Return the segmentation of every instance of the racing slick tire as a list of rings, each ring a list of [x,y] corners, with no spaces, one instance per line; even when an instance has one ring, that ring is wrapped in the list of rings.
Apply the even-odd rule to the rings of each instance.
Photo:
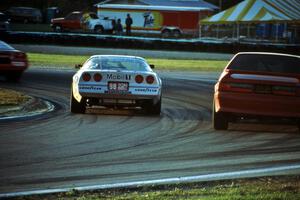
[[[213,128],[216,130],[227,130],[228,128],[228,123],[229,123],[226,113],[222,112],[216,112],[215,107],[215,103],[213,103],[213,109],[212,118]]]
[[[75,99],[73,95],[73,91],[71,91],[70,109],[72,113],[78,114],[82,114],[85,113],[86,107],[86,106],[83,100],[80,101],[82,102],[79,102]]]
[[[151,114],[156,115],[160,115],[161,111],[161,99],[155,104],[153,104],[151,110]]]
[[[152,100],[151,100],[144,102],[143,106],[142,106],[146,113],[152,115],[160,115],[161,111],[161,98],[155,105]]]

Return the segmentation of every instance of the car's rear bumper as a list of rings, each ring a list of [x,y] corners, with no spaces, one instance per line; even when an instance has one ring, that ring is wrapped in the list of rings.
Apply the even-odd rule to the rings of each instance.
[[[80,95],[87,98],[91,98],[108,99],[120,99],[135,100],[152,99],[159,99],[160,95],[148,95],[134,94],[118,93],[120,94],[108,93],[101,94],[99,93],[86,93],[80,92]]]
[[[279,117],[291,117],[300,118],[300,97],[292,96],[280,96],[265,94],[257,94],[249,93],[241,94],[226,92],[216,92],[214,96],[215,102],[215,106],[216,112],[226,112],[235,114],[248,115],[266,116]]]
[[[19,61],[14,61],[10,64],[0,64],[0,72],[4,72],[19,71],[23,71],[27,69],[28,68],[28,64],[27,62]]]

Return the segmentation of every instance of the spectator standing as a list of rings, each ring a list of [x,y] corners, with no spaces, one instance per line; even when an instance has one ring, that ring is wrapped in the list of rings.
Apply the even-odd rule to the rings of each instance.
[[[127,14],[126,23],[125,21],[126,25],[126,35],[130,36],[131,34],[131,26],[133,22],[132,18],[131,18],[130,14]]]
[[[121,19],[118,19],[116,25],[116,34],[118,35],[122,35],[123,33],[123,27],[121,23]]]

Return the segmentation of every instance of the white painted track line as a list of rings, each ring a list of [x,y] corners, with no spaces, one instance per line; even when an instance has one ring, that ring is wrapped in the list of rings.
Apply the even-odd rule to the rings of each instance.
[[[276,172],[284,172],[292,170],[300,170],[300,164],[296,164],[292,165],[289,165],[277,167],[273,167],[254,169],[228,172],[211,174],[194,176],[179,177],[153,180],[137,181],[121,183],[96,185],[86,186],[70,188],[63,188],[28,191],[19,192],[5,193],[0,194],[0,198],[5,198],[31,195],[56,193],[67,192],[71,190],[85,191],[90,190],[109,189],[116,188],[120,188],[140,186],[159,184],[166,184],[177,183],[203,181],[216,180],[220,180],[236,178],[249,177],[256,177]]]

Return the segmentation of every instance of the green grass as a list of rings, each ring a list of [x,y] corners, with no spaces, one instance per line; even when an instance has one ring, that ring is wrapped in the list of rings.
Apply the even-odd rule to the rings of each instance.
[[[90,57],[88,56],[68,55],[49,54],[31,53],[27,53],[28,57],[30,64],[30,65],[34,66],[45,67],[50,67],[69,68],[75,68],[73,67],[77,64],[81,64]]]
[[[160,70],[180,70],[187,71],[185,70],[192,71],[222,71],[226,65],[228,61],[204,60],[191,60],[169,59],[162,59],[146,58],[149,64],[155,64],[155,69]],[[28,53],[29,61],[32,66],[45,67],[73,68],[77,64],[82,64],[89,56],[68,55],[48,54],[32,53]]]
[[[150,200],[166,200],[173,199],[171,200],[188,199],[211,200],[293,200],[300,199],[300,177],[297,176],[293,177],[285,177],[250,179],[227,181],[221,181],[172,185],[140,187],[129,189],[122,189],[102,190],[91,192],[80,192],[75,190],[65,193],[37,196],[32,196],[25,199],[41,199],[48,200],[52,199],[81,200],[98,200],[103,199],[126,200],[141,200],[145,199]]]
[[[30,98],[24,94],[21,93],[16,91],[0,88],[0,109],[1,107],[10,106],[16,106],[25,102]]]

